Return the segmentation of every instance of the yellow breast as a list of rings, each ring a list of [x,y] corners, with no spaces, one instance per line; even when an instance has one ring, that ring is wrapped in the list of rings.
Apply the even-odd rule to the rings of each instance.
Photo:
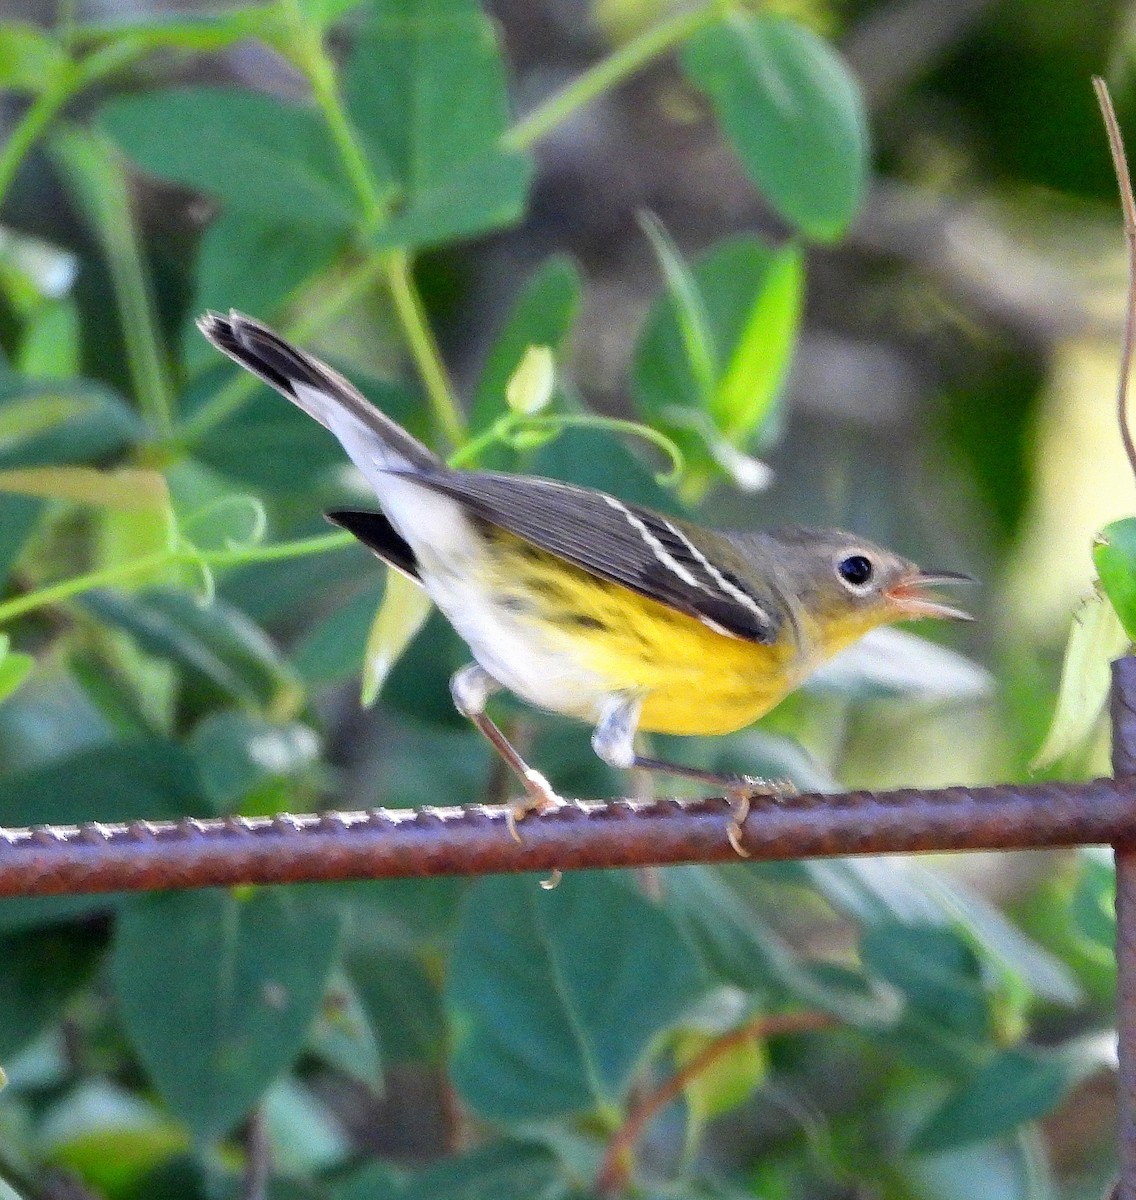
[[[638,693],[644,696],[639,729],[669,734],[714,735],[737,731],[764,714],[800,682],[805,662],[790,633],[773,645],[760,645],[719,633],[704,623],[613,582],[603,580],[510,535],[495,531],[493,583],[501,607],[508,609],[514,630],[519,618],[535,640],[571,658],[600,681],[602,693]],[[544,698],[543,707],[558,709],[552,698]]]

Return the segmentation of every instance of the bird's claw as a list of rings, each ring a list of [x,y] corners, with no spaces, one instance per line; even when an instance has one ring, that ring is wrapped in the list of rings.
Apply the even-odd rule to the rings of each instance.
[[[556,793],[549,782],[541,773],[530,769],[524,776],[526,796],[510,804],[507,809],[506,818],[507,829],[512,839],[519,844],[523,842],[516,824],[529,814],[549,811],[562,806],[567,802]]]
[[[769,797],[776,800],[796,793],[796,786],[786,780],[771,781],[755,777],[743,776],[726,789],[726,797],[731,809],[730,819],[727,828],[727,837],[731,846],[739,857],[748,858],[752,855],[742,844],[745,822],[749,815],[752,799],[757,796]]]

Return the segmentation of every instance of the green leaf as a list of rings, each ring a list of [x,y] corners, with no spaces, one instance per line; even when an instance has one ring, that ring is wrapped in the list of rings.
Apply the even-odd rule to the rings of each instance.
[[[566,1195],[567,1188],[553,1153],[545,1147],[517,1141],[504,1141],[457,1158],[442,1161],[424,1170],[395,1179],[386,1163],[370,1165],[334,1189],[333,1200],[416,1200],[557,1200]]]
[[[871,1029],[892,1025],[896,1015],[895,1007],[868,990],[864,980],[846,974],[837,976],[825,973],[799,956],[769,925],[762,916],[728,886],[719,870],[698,866],[682,866],[666,871],[664,905],[702,956],[708,968],[721,979],[775,1001],[789,999],[830,1013],[850,1025]]]
[[[159,472],[146,469],[125,467],[108,470],[76,466],[54,466],[18,468],[0,471],[0,492],[71,501],[80,504],[124,510],[156,510],[164,517],[168,516],[169,498],[165,477]]]
[[[299,7],[306,17],[315,22],[323,28],[328,28],[360,4],[362,0],[299,0]]]
[[[257,1108],[263,1115],[269,1142],[272,1148],[272,1174],[279,1176],[307,1176],[341,1166],[358,1155],[339,1113],[331,1109],[323,1096],[293,1076],[286,1076],[273,1083]],[[322,1200],[323,1193],[313,1189],[313,1200]],[[275,1190],[270,1188],[269,1197],[275,1198]]]
[[[403,210],[397,210],[390,220],[376,230],[371,240],[376,248],[402,248],[425,249],[460,239],[468,238],[517,223],[523,215],[526,197],[534,174],[533,160],[526,154],[495,149],[479,158],[454,167],[445,179],[431,185],[421,184]]]
[[[1083,746],[1091,736],[1104,711],[1111,682],[1110,662],[1127,647],[1129,639],[1112,604],[1099,594],[1095,593],[1075,611],[1065,654],[1055,710],[1049,730],[1031,765],[1034,770],[1048,767]]]
[[[1051,1003],[1072,1006],[1083,1001],[1083,993],[1070,966],[1056,955],[1026,935],[1014,924],[981,892],[952,880],[948,873],[931,870],[911,863],[910,882],[938,907],[945,919],[956,925],[972,942],[1001,977],[1003,989],[1013,990],[1019,984],[1033,996]]]
[[[337,969],[332,977],[309,1037],[308,1050],[329,1064],[378,1091],[383,1087],[382,1059],[378,1039],[359,994],[350,977],[341,969]]]
[[[14,365],[21,375],[37,378],[70,378],[79,374],[81,333],[79,309],[74,299],[68,296],[47,300],[38,306],[26,324]]]
[[[0,89],[26,92],[36,94],[50,89],[69,66],[68,58],[61,46],[40,28],[29,23],[14,21],[0,23]]]
[[[999,1136],[1050,1111],[1096,1065],[1081,1055],[1062,1051],[1048,1051],[1013,1048],[997,1054],[943,1104],[917,1131],[908,1148],[915,1154],[933,1153]]]
[[[71,996],[88,981],[95,969],[102,952],[100,943],[87,932],[61,928],[42,931],[30,931],[0,936],[0,961],[3,965],[3,985],[0,989],[0,1060],[8,1059],[57,1020]]]
[[[661,223],[651,215],[644,215],[640,220],[651,242],[664,276],[671,315],[672,314],[691,379],[691,403],[700,409],[708,407],[720,369],[720,352],[701,288]]]
[[[959,933],[942,927],[881,924],[864,931],[859,952],[867,970],[899,990],[906,1000],[899,1027],[887,1032],[887,1042],[906,1053],[916,1064],[930,1070],[953,1072],[970,1069],[992,1038],[991,1002],[983,983],[981,962],[973,947]]]
[[[84,380],[43,380],[11,375],[0,377],[0,469],[8,469],[74,463],[92,462],[106,458],[145,436],[145,428],[134,411],[115,393],[103,385]]]
[[[988,1141],[974,1142],[935,1154],[917,1155],[893,1153],[892,1158],[903,1193],[924,1200],[956,1200],[971,1196],[991,1200],[1053,1200],[1060,1193],[1053,1181],[1047,1150],[1037,1125],[1023,1125],[1008,1135]],[[889,1146],[904,1146],[941,1093],[926,1075],[915,1075],[891,1089],[882,1114],[889,1127],[883,1135]]]
[[[548,405],[551,399],[556,380],[555,356],[551,348],[544,345],[533,345],[528,347],[520,363],[506,385],[506,400],[510,411],[526,417],[538,413]]]
[[[350,954],[346,967],[357,989],[358,1000],[381,1044],[385,1060],[392,1065],[419,1062],[437,1064],[443,1060],[446,1050],[446,1023],[438,987],[430,978],[420,958],[413,954],[370,948]]]
[[[867,121],[860,89],[839,55],[823,40],[795,21],[779,15],[734,13],[690,38],[681,55],[683,67],[694,83],[708,95],[717,117],[749,176],[775,210],[811,238],[826,241],[840,237],[855,216],[866,193],[869,158]]]
[[[319,759],[320,739],[310,726],[297,722],[274,722],[237,710],[227,710],[210,714],[195,727],[188,748],[196,763],[205,793],[217,812],[248,811],[246,802],[251,793],[309,771]]]
[[[116,146],[102,133],[87,127],[66,124],[53,128],[48,143],[51,154],[90,229],[97,238],[111,279],[134,394],[150,428],[158,433],[168,432],[172,422],[173,406],[172,383],[147,258],[134,214],[126,165]]]
[[[170,819],[207,811],[191,759],[175,744],[157,740],[119,742],[86,750],[33,770],[10,774],[0,779],[0,825],[16,827],[40,823],[71,824],[87,820],[118,821]],[[0,900],[0,929],[15,929],[66,919],[71,916],[114,906],[122,897],[107,894],[33,899]]]
[[[4,585],[8,576],[34,531],[44,507],[41,502],[25,497],[0,495],[0,588]]]
[[[1079,855],[1080,869],[1075,890],[1069,904],[1069,910],[1079,932],[1111,953],[1116,945],[1115,869],[1111,853],[1100,848],[1083,847]]]
[[[1100,578],[1101,586],[1116,612],[1129,638],[1136,641],[1136,518],[1124,518],[1108,525],[1094,538],[1093,559]]]
[[[340,175],[334,149],[323,123],[313,108],[236,88],[202,86],[163,90],[112,101],[100,111],[100,123],[134,161],[150,173],[215,196],[232,211],[248,212],[265,221],[278,221],[320,229],[347,231],[359,220],[352,194]]]
[[[533,170],[529,156],[502,150],[498,143],[510,120],[504,67],[494,27],[475,0],[375,0],[373,21],[359,38],[345,75],[344,91],[352,122],[366,146],[374,175],[382,182],[393,181],[398,190],[390,222],[375,233],[381,245],[422,246],[512,223],[520,215]]]
[[[745,441],[765,425],[780,394],[791,362],[804,301],[804,259],[798,247],[790,245],[777,251],[769,265],[762,285],[722,368],[709,408],[716,425],[733,444]]]
[[[296,647],[292,657],[293,666],[309,688],[320,686],[356,677],[364,660],[368,634],[385,590],[385,582],[361,591],[308,629]]]
[[[301,1050],[322,1000],[338,951],[340,919],[335,909],[313,889],[258,889],[244,900],[228,892],[212,890],[147,896],[126,906],[116,928],[111,969],[123,1023],[153,1082],[173,1112],[201,1137],[216,1137],[230,1131]]]
[[[187,1148],[188,1139],[184,1128],[164,1116],[157,1107],[120,1087],[97,1077],[81,1082],[50,1107],[42,1122],[40,1136],[44,1154],[103,1195],[124,1195],[144,1175]]]
[[[267,319],[282,309],[300,286],[326,268],[342,245],[342,233],[336,229],[314,228],[283,219],[271,219],[259,212],[237,210],[221,212],[209,225],[199,243],[195,291],[182,337],[184,359],[191,368],[216,362],[216,352],[201,335],[195,324],[196,315],[208,310],[227,311],[232,308],[255,317]]]
[[[447,1003],[453,1034],[453,1077],[464,1098],[487,1120],[517,1121],[583,1111],[618,1112],[632,1078],[658,1033],[668,1028],[705,988],[706,980],[690,947],[666,912],[651,904],[633,883],[610,873],[571,873],[552,891],[543,891],[531,875],[481,879],[468,893],[447,979]]]
[[[129,633],[142,650],[180,665],[192,685],[214,699],[230,698],[265,709],[284,710],[294,703],[299,684],[270,638],[243,614],[219,598],[203,607],[191,594],[176,590],[155,588],[131,594],[94,591],[80,602],[100,619]]]
[[[79,272],[79,260],[75,252],[7,226],[4,239],[0,243],[0,287],[14,315],[24,320],[33,319],[45,303],[69,300]],[[0,355],[0,375],[4,375],[4,358]]]
[[[686,457],[693,477],[703,482],[713,474],[730,473],[743,486],[761,486],[767,473],[758,464],[741,462],[743,450],[760,441],[770,428],[792,358],[803,297],[803,268],[799,250],[791,244],[775,251],[747,234],[720,242],[687,271],[664,256],[669,289],[653,306],[637,338],[632,367],[632,384],[637,407],[646,419],[675,438]]]
[[[33,656],[10,651],[10,640],[8,636],[0,634],[0,703],[16,691],[34,668],[35,660]]]
[[[460,877],[440,876],[429,878],[395,878],[338,885],[337,891],[345,895],[352,907],[352,929],[358,942],[360,930],[366,930],[368,945],[352,947],[348,965],[350,969],[357,955],[367,958],[372,954],[391,953],[398,962],[422,953],[449,952],[462,898],[470,885]],[[356,980],[362,991],[368,990],[366,965]]]
[[[513,304],[505,323],[489,351],[477,385],[470,416],[470,426],[476,433],[486,429],[505,411],[505,389],[529,346],[544,345],[559,353],[563,350],[578,313],[582,285],[578,269],[568,256],[556,255],[547,259],[530,278]]]

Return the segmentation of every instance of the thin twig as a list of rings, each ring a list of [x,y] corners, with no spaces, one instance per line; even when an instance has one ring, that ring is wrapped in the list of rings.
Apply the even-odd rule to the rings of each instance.
[[[266,1121],[262,1109],[256,1108],[250,1116],[246,1124],[245,1143],[246,1162],[240,1189],[240,1200],[267,1200],[271,1171],[271,1150]]]
[[[1122,135],[1106,82],[1100,76],[1094,76],[1092,80],[1106,128],[1124,216],[1124,228],[1128,251],[1128,283],[1117,398],[1117,414],[1120,434],[1131,469],[1136,478],[1136,447],[1128,424],[1127,409],[1128,384],[1136,338],[1136,207]]]
[[[653,1118],[681,1095],[696,1078],[736,1047],[752,1039],[762,1039],[827,1028],[835,1024],[835,1019],[826,1013],[808,1011],[775,1015],[762,1014],[714,1040],[672,1076],[650,1091],[632,1111],[611,1139],[596,1177],[595,1191],[601,1196],[621,1192],[628,1183],[633,1164],[632,1151]]]

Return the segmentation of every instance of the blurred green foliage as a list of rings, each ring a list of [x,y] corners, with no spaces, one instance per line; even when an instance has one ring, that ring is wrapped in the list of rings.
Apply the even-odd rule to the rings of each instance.
[[[518,119],[510,89],[534,21],[471,0],[281,0],[254,7],[90,20],[69,4],[56,24],[0,23],[0,86],[9,123],[0,173],[0,825],[503,799],[487,750],[451,708],[445,681],[464,659],[454,633],[385,584],[371,559],[318,515],[359,495],[332,439],[253,379],[218,362],[192,326],[201,309],[238,307],[322,348],[385,410],[464,464],[539,472],[709,520],[843,522],[951,565],[1011,576],[1044,493],[1034,458],[1051,358],[1084,327],[1009,289],[1019,259],[980,272],[934,252],[959,234],[944,203],[909,237],[887,197],[927,197],[962,173],[1007,199],[998,234],[1060,200],[1086,239],[1110,182],[1086,76],[1115,51],[1119,6],[1000,3],[966,18],[921,61],[915,36],[889,43],[886,5],[604,2],[594,14],[615,41]],[[1113,928],[1109,863],[1088,851],[1055,858],[1013,889],[904,861],[835,861],[569,875],[551,892],[529,877],[0,901],[0,1195],[200,1200],[239,1195],[320,1200],[549,1200],[592,1195],[602,1168],[639,1196],[687,1200],[877,1196],[884,1200],[1096,1196],[1111,1172],[1107,1132],[1061,1134],[1089,1084],[1108,1078]],[[929,641],[892,633],[844,660],[748,732],[712,743],[667,746],[690,762],[794,779],[801,787],[1020,776],[1051,713],[1059,633],[1026,628],[1050,581],[1039,574],[970,645],[996,675]],[[543,148],[589,119],[631,77],[661,87],[648,120],[720,146],[714,165],[663,152],[664,172],[745,198],[747,220],[710,238],[689,234],[680,206],[619,229],[652,271],[614,405],[576,378],[572,348],[616,321],[590,287],[598,256],[557,213],[557,184]],[[892,425],[885,411],[891,349],[870,358],[869,402],[854,416],[796,414],[788,402],[795,366],[807,373],[813,320],[864,346],[889,324],[943,372]],[[563,791],[604,797],[627,786],[592,756],[585,731],[499,702]],[[507,387],[531,346],[548,347],[559,366],[547,407],[508,406]],[[1098,570],[1131,632],[1131,533],[1121,522],[1097,551]],[[605,1162],[635,1114],[684,1069],[686,1085],[624,1156]],[[594,209],[624,208],[613,168],[587,177]],[[1095,702],[1075,670],[1062,702],[1089,733]],[[475,264],[530,228],[522,269]],[[825,276],[860,255],[869,265],[834,303]],[[682,451],[678,485],[661,475],[653,437]],[[816,1016],[812,1030],[766,1037],[791,1012]],[[252,55],[266,78],[238,85],[232,65]],[[866,87],[825,37],[839,29]],[[358,713],[361,671],[381,703]],[[479,353],[459,353],[482,316]],[[1100,677],[1101,638],[1083,652]]]

